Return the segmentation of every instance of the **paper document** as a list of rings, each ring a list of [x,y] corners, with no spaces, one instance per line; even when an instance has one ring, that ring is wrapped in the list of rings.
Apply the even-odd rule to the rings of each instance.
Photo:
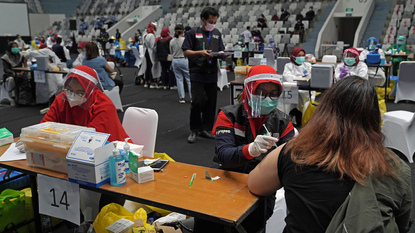
[[[20,151],[20,150],[16,148],[15,143],[12,143],[9,148],[0,158],[0,162],[11,161],[22,160],[26,160],[26,154],[21,152]]]
[[[311,76],[309,75],[308,75],[304,77],[296,77],[292,80],[297,81],[303,81],[308,82],[310,80]]]

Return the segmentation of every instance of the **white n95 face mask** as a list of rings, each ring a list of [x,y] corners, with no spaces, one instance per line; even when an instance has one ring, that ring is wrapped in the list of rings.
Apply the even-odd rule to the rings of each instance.
[[[81,105],[87,101],[88,100],[84,97],[82,97],[74,93],[70,92],[66,92],[66,95],[70,106],[72,109],[72,107]]]

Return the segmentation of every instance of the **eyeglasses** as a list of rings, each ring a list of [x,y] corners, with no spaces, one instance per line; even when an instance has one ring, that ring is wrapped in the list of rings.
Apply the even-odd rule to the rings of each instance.
[[[86,97],[86,93],[84,92],[75,92],[69,89],[65,88],[62,90],[68,94],[74,94],[78,95],[78,96],[83,98]]]
[[[261,91],[256,95],[258,96],[260,100],[262,100],[268,97],[273,101],[274,101],[278,100],[280,96],[280,92],[277,92],[265,93]]]

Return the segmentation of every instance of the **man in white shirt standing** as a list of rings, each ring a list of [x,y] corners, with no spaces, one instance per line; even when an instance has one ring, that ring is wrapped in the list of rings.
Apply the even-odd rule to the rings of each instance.
[[[250,26],[247,26],[246,30],[241,33],[241,36],[245,37],[244,38],[244,42],[247,48],[248,48],[249,42],[251,41],[252,35],[250,31]]]

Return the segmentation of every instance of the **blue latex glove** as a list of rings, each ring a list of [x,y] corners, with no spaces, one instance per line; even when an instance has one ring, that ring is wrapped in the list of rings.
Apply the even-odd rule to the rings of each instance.
[[[341,72],[339,76],[340,80],[341,79],[350,74],[348,68],[345,66],[341,67],[339,69]]]

